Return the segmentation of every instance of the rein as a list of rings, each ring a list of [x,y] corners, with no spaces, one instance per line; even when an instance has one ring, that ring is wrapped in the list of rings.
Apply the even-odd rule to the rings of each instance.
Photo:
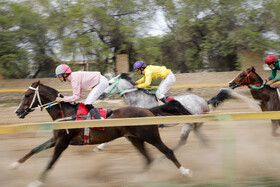
[[[120,94],[120,96],[121,96],[126,93],[133,92],[139,89],[135,88],[123,90],[119,89],[118,85],[119,81],[123,78],[119,77],[115,82],[114,85],[107,94],[109,95]],[[157,93],[151,88],[149,89],[147,89],[155,94]],[[116,92],[112,92],[112,91],[116,86],[117,90]]]
[[[251,84],[250,77],[250,76],[252,73],[252,71],[251,71],[248,73],[245,69],[244,72],[245,72],[247,76],[246,77],[242,82],[238,84],[239,87],[244,86],[246,86],[250,88],[257,89],[262,89],[266,84],[266,83],[264,80],[262,84]],[[246,80],[248,83],[248,85],[240,85],[245,82]]]
[[[37,108],[40,108],[41,110],[50,108],[55,105],[59,104],[60,110],[62,117],[63,118],[65,118],[64,113],[62,108],[61,103],[54,101],[44,104],[42,104],[39,92],[39,85],[35,88],[34,88],[30,86],[29,89],[34,90],[35,92],[34,96],[33,97],[32,101],[29,107],[30,108],[28,108],[24,110],[29,113],[27,110],[30,109],[28,110],[33,111]],[[36,107],[31,108],[33,105],[36,99],[37,97],[38,99],[39,105]]]
[[[36,108],[40,108],[41,110],[45,109],[50,108],[54,105],[58,104],[58,102],[54,101],[44,104],[43,105],[40,98],[39,89],[39,85],[35,88],[34,88],[30,86],[29,89],[34,90],[35,92],[34,96],[33,97],[32,101],[29,107],[30,110],[35,110]],[[36,99],[37,97],[38,99],[39,105],[36,107],[31,108],[33,105]]]
[[[110,95],[118,94],[123,95],[125,93],[126,93],[137,90],[138,89],[132,88],[134,89],[129,89],[123,90],[119,89],[118,85],[119,81],[123,78],[119,77],[115,82],[114,85],[107,94]],[[116,86],[117,90],[116,92],[112,92],[112,91]]]
[[[135,88],[131,88],[133,89],[128,89],[123,91],[123,92],[120,93],[120,97],[121,96],[124,94],[131,92],[137,91],[139,89]]]
[[[258,86],[250,84],[248,87],[255,89],[262,89],[266,84],[266,83],[264,80],[262,84],[256,84],[261,86]]]

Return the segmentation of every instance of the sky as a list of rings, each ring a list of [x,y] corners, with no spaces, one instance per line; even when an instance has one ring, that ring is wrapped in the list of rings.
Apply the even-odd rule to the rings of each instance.
[[[154,36],[160,36],[164,34],[168,31],[168,28],[164,18],[164,16],[161,11],[157,11],[154,19],[152,20],[151,21],[147,27],[147,31],[149,35]]]

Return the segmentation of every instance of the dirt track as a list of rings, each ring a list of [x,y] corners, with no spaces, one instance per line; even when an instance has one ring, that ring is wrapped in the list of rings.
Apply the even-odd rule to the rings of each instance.
[[[207,123],[203,126],[203,131],[208,140],[208,147],[203,147],[195,136],[191,133],[187,144],[174,154],[184,167],[194,170],[194,177],[190,179],[181,175],[178,170],[169,160],[155,161],[151,166],[148,171],[142,172],[144,165],[144,160],[125,138],[117,139],[102,152],[96,153],[91,150],[96,146],[69,147],[63,154],[49,174],[46,185],[54,187],[85,186],[153,186],[176,186],[197,183],[208,183],[222,181],[233,183],[246,182],[252,178],[261,176],[272,177],[279,177],[280,169],[279,151],[280,145],[279,138],[271,137],[271,125],[269,121],[250,121]],[[17,170],[12,171],[7,169],[8,165],[17,160],[35,146],[47,140],[52,134],[48,131],[33,132],[4,135],[0,135],[0,186],[11,187],[25,186],[30,182],[36,179],[39,174],[45,167],[52,153],[52,149],[38,154],[31,158]],[[17,118],[14,114],[17,104],[24,93],[1,94],[0,113],[1,118],[0,125],[7,125],[32,122],[42,122],[51,120],[46,112],[35,111],[23,120]],[[175,127],[159,129],[163,140],[170,148],[175,145],[179,137],[181,125]],[[215,113],[238,112],[252,112],[253,110],[244,104],[233,101],[229,101],[215,111]],[[220,73],[204,75],[205,83],[226,83],[232,79],[236,72],[225,74]],[[27,88],[33,80],[18,81],[14,79],[9,81],[0,81],[1,89],[14,88]],[[192,91],[207,99],[213,96],[220,88],[196,88]],[[103,107],[116,108],[126,105],[119,97],[96,104]],[[196,74],[187,79],[182,76],[177,76],[177,84],[197,84],[200,76]],[[162,154],[151,146],[147,146],[154,159]],[[60,88],[56,82],[44,78],[45,84],[56,88]],[[170,95],[186,92],[187,89],[170,90]],[[239,91],[248,94],[246,88]],[[62,88],[69,88],[66,84]],[[205,79],[206,75],[210,77]]]

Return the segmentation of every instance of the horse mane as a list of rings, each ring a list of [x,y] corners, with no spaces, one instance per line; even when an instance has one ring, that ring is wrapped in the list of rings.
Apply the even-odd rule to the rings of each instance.
[[[263,83],[263,79],[259,76],[257,72],[256,72],[254,67],[250,67],[252,68],[252,72],[254,72],[258,79],[262,81]]]
[[[251,68],[253,68],[252,71],[254,72],[258,79],[260,79],[263,83],[263,79],[259,76],[257,72],[256,72],[254,67]],[[275,90],[275,88],[274,88],[269,85],[264,85],[264,87],[266,87],[270,89]]]
[[[172,100],[166,103],[166,104],[150,108],[149,109],[153,114],[158,116],[159,115],[164,116],[181,115],[191,115],[191,114],[179,101],[175,100]]]
[[[53,93],[57,95],[59,92],[55,89],[51,87],[45,85],[41,83],[40,82],[40,86],[44,87]]]
[[[59,94],[59,90],[58,92],[57,90],[53,88],[48,86],[41,83],[39,85],[47,89],[48,91],[56,96]],[[64,105],[63,106],[69,105],[70,106],[75,108],[76,107],[81,103],[71,102],[72,103],[68,102],[62,102],[60,103]],[[61,94],[60,95],[61,97],[65,97]]]
[[[130,83],[131,83],[134,87],[135,83],[131,77],[130,78],[129,74],[125,73],[121,73],[120,76],[121,78],[129,82]],[[144,94],[155,96],[156,97],[156,101],[157,99],[156,94],[150,91],[150,89],[139,89],[137,90],[146,93]]]
[[[121,78],[126,80],[133,85],[135,85],[135,83],[131,77],[130,78],[129,74],[125,73],[121,73],[120,76]]]

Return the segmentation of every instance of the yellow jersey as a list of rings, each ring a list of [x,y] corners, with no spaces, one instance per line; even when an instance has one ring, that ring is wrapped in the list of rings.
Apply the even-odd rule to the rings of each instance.
[[[144,74],[144,76],[136,82],[138,84],[138,88],[146,88],[151,85],[152,79],[162,78],[160,79],[165,79],[167,75],[171,73],[172,71],[164,66],[156,66],[150,65],[146,67],[143,72]]]

